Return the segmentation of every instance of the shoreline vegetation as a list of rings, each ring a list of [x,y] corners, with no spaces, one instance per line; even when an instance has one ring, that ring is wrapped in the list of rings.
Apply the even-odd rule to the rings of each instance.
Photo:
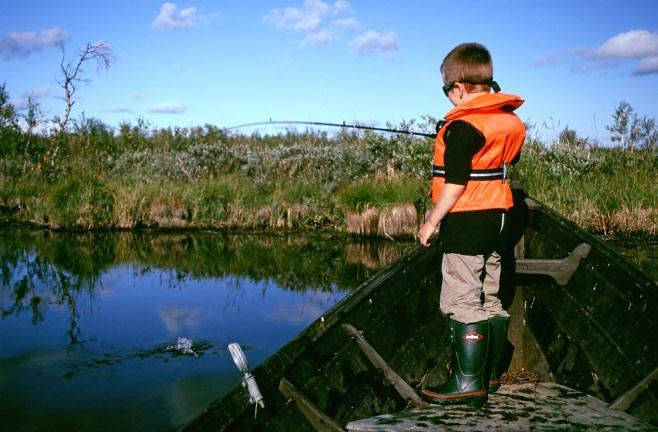
[[[212,125],[193,128],[153,129],[143,120],[113,128],[94,118],[74,120],[66,131],[35,131],[36,122],[13,112],[3,87],[0,102],[0,217],[3,223],[17,223],[52,229],[81,230],[157,228],[267,230],[281,230],[329,228],[357,235],[397,238],[413,237],[430,202],[427,196],[431,178],[432,140],[400,134],[340,129],[329,132],[318,130],[280,130],[274,135],[228,133]],[[603,235],[658,234],[658,161],[657,130],[654,119],[639,118],[627,104],[626,127],[617,116],[608,128],[618,145],[604,146],[566,127],[552,139],[542,138],[531,128],[519,163],[511,169],[513,179],[519,180],[525,191],[590,231]],[[425,131],[434,129],[435,119],[426,117],[418,121],[402,122],[396,129]],[[644,119],[644,135],[633,132],[633,125]]]

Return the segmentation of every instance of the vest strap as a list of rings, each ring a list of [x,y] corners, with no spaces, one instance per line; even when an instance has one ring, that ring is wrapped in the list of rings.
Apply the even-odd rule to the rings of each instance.
[[[483,181],[494,180],[506,180],[506,167],[504,166],[503,168],[487,169],[472,169],[469,178],[471,180]],[[438,177],[445,178],[445,167],[441,166],[433,165],[433,176]]]

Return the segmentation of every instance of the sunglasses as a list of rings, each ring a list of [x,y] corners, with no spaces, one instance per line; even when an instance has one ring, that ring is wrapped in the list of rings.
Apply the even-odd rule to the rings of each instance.
[[[492,79],[479,82],[470,81],[464,80],[456,81],[450,84],[443,86],[442,89],[445,96],[448,97],[449,92],[456,86],[457,82],[467,83],[469,84],[478,85],[476,84],[490,85],[496,94],[501,91],[501,89],[497,82]]]
[[[455,87],[456,83],[457,82],[453,82],[453,83],[446,85],[443,86],[442,89],[445,96],[448,97],[450,91]]]

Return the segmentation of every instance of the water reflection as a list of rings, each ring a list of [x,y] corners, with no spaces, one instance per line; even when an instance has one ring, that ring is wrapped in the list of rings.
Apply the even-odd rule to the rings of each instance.
[[[253,365],[259,364],[383,265],[398,258],[410,244],[375,241],[370,242],[325,235],[287,236],[243,235],[220,233],[127,233],[78,234],[21,230],[0,232],[1,281],[0,294],[0,416],[9,430],[169,430],[184,423],[240,378],[227,350],[228,342],[240,342]],[[169,349],[181,335],[193,339],[196,357]]]
[[[610,238],[605,241],[618,252],[628,258],[632,263],[640,268],[658,282],[658,236],[646,237],[620,237]]]
[[[80,334],[78,305],[81,296],[91,303],[97,294],[112,295],[103,289],[101,275],[111,268],[126,264],[138,265],[133,270],[144,276],[157,269],[162,285],[168,289],[181,289],[186,280],[232,276],[233,291],[240,291],[243,281],[269,281],[282,289],[297,290],[313,290],[349,289],[366,279],[373,271],[396,259],[409,244],[339,239],[329,236],[301,236],[233,235],[222,233],[169,234],[145,233],[81,234],[19,231],[2,233],[0,244],[0,257],[2,261],[2,318],[29,312],[33,325],[43,321],[49,308],[63,306],[69,310],[68,338],[71,345],[78,343]],[[201,308],[163,307],[157,312],[169,331],[196,329],[199,325]],[[272,315],[287,315],[286,311],[272,311]],[[236,300],[226,305],[240,306]],[[317,307],[307,313],[317,315]]]

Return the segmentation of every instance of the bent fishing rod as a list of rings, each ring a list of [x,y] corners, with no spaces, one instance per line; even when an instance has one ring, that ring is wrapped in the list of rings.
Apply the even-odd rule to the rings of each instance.
[[[346,124],[345,122],[341,123],[320,122],[310,121],[274,121],[270,119],[269,121],[258,122],[242,124],[225,128],[223,128],[223,131],[227,131],[249,127],[284,124],[294,124],[318,126],[324,126],[346,128],[367,130],[403,134],[427,137],[432,138],[436,138],[436,133],[427,133],[389,128],[381,128],[369,126]]]

